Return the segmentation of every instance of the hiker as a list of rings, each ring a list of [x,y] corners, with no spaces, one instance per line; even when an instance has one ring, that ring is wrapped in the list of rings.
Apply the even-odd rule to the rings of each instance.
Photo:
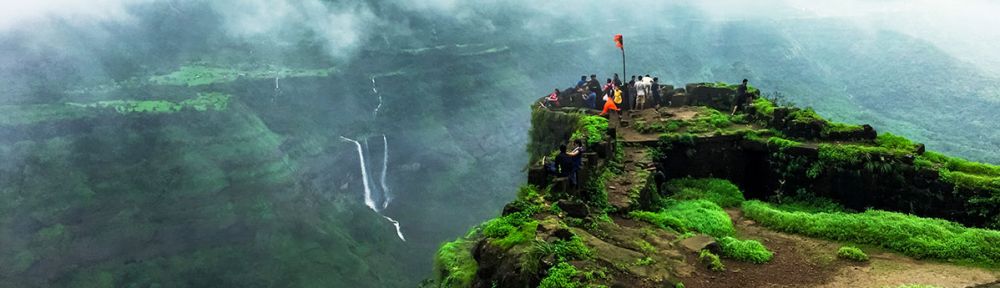
[[[635,85],[636,92],[635,105],[634,109],[641,110],[645,108],[646,97],[649,90],[643,77],[644,76],[639,76],[638,80]]]
[[[596,106],[598,94],[594,92],[590,91],[587,98],[586,99],[588,107],[592,109],[596,109]]]
[[[576,186],[575,172],[573,168],[574,163],[573,157],[567,153],[567,146],[564,144],[559,146],[560,152],[556,157],[555,161],[558,169],[558,177],[568,177],[571,185]]]
[[[736,99],[734,99],[735,104],[731,115],[735,115],[736,111],[743,111],[746,104],[749,102],[747,90],[748,90],[748,79],[743,79],[742,83],[737,87]]]
[[[600,94],[601,85],[595,74],[591,74],[593,75],[590,75],[590,80],[586,83],[587,91],[592,92],[596,94]]]
[[[659,108],[662,102],[661,95],[660,86],[658,82],[658,77],[654,77],[652,80],[651,86],[652,98],[653,103],[651,104],[656,107],[654,108]]]
[[[627,88],[624,92],[625,99],[623,99],[625,110],[629,110],[633,109],[634,104],[637,93],[636,88],[637,80],[635,75],[633,75],[631,80],[626,84]]]
[[[572,164],[570,174],[571,183],[575,188],[577,185],[577,179],[578,173],[582,166],[583,155],[586,151],[586,148],[581,139],[575,139],[574,142],[575,148],[570,152],[566,154],[572,158]]]
[[[554,92],[549,95],[545,98],[545,103],[547,108],[558,108],[559,106],[559,90],[554,88]]]
[[[584,88],[584,87],[587,82],[586,76],[581,76],[580,80],[577,83],[575,87],[575,88],[579,89]]]
[[[622,82],[620,79],[618,74],[616,73],[613,74],[613,79],[614,87],[620,87],[622,86]]]
[[[612,94],[614,95],[605,95],[604,100],[605,100],[602,112],[599,115],[603,116],[608,114],[609,111],[613,110],[620,113],[620,110],[616,104],[616,99],[620,102],[622,93],[620,88],[613,88],[614,92]]]

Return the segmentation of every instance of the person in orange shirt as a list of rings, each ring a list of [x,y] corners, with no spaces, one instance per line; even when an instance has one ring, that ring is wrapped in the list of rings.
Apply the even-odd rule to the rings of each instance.
[[[617,86],[614,89],[613,95],[606,95],[605,103],[602,112],[599,114],[602,116],[607,115],[610,110],[620,111],[616,104],[616,99],[621,99],[621,91]],[[617,100],[620,101],[622,100]]]

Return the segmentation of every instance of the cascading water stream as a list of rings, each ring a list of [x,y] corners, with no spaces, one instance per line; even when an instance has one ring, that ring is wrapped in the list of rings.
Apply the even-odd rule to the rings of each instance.
[[[382,174],[381,172],[380,183],[382,188],[383,198],[383,202],[382,209],[386,209],[392,199],[389,190],[388,186],[386,182],[387,170],[388,154],[388,150],[387,139],[385,134],[383,134],[383,145],[384,143],[383,151]],[[396,225],[398,226],[398,222]]]
[[[379,212],[371,196],[371,190],[369,185],[367,171],[364,156],[363,150],[361,145],[358,141],[342,136],[340,138],[345,141],[353,142],[357,148],[362,176],[364,192],[364,200],[365,204],[375,212]]]
[[[364,157],[365,151],[369,151],[369,147],[367,139],[362,140],[365,141],[364,148],[359,141],[340,136],[344,141],[353,142],[356,146],[358,153],[364,188],[364,197],[365,205],[391,223],[395,228],[398,236],[402,241],[406,241],[405,237],[401,231],[399,222],[389,217],[382,214],[381,211],[387,208],[392,199],[387,182],[388,145],[387,136],[382,133],[383,143],[383,153],[382,170],[379,180],[379,184],[382,192],[381,196],[383,201],[381,207],[378,207],[372,195],[372,190],[370,184],[374,179],[369,178],[366,162]],[[373,117],[377,117],[379,111],[382,105],[382,99],[377,89],[375,77],[372,77],[372,92],[378,96],[379,103],[373,111]],[[275,90],[278,91],[278,77],[275,80]]]

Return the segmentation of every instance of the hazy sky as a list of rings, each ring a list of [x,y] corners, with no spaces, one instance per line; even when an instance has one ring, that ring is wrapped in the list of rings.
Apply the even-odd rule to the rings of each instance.
[[[929,0],[816,1],[808,0],[718,0],[680,2],[702,8],[711,21],[775,19],[800,17],[849,19],[864,27],[895,30],[929,41],[956,56],[993,72],[1000,72],[1000,44],[1000,16],[1000,2],[985,0],[969,0],[951,1]],[[255,38],[278,43],[295,41],[281,36],[295,33],[286,33],[289,27],[311,31],[317,39],[324,43],[334,58],[349,58],[361,43],[370,40],[369,35],[387,27],[403,28],[406,24],[394,23],[394,19],[381,19],[360,1],[280,0],[218,0],[214,1],[193,1],[207,3],[225,19],[226,28],[234,37]],[[566,24],[566,20],[585,19],[573,15],[591,15],[621,2],[613,1],[568,1],[498,0],[476,1],[442,0],[389,0],[405,9],[418,13],[467,21],[479,21],[484,30],[497,29],[482,14],[491,14],[506,8],[538,14],[522,28],[528,31],[538,31]],[[42,0],[38,1],[3,1],[0,5],[0,33],[11,29],[33,27],[50,19],[60,19],[59,25],[89,25],[106,21],[134,21],[128,8],[133,5],[142,5],[157,0]],[[625,20],[638,25],[653,25],[665,20],[661,13],[677,3],[652,0],[628,1],[629,6],[643,7],[640,13],[626,8]],[[167,3],[178,4],[192,1],[159,0]]]

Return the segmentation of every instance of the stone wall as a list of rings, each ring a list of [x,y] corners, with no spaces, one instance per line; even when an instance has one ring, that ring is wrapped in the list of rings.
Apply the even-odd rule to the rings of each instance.
[[[803,146],[783,148],[757,141],[746,140],[740,135],[697,138],[690,142],[678,141],[661,143],[657,169],[662,172],[666,180],[685,177],[715,177],[729,180],[741,187],[747,198],[777,200],[801,194],[831,198],[850,209],[861,211],[871,208],[945,219],[976,227],[988,226],[999,217],[997,209],[985,209],[972,198],[989,198],[992,191],[962,187],[942,180],[937,170],[914,166],[911,157],[898,157],[890,159],[883,155],[876,155],[869,161],[858,164],[831,163],[820,161],[819,148]]]

